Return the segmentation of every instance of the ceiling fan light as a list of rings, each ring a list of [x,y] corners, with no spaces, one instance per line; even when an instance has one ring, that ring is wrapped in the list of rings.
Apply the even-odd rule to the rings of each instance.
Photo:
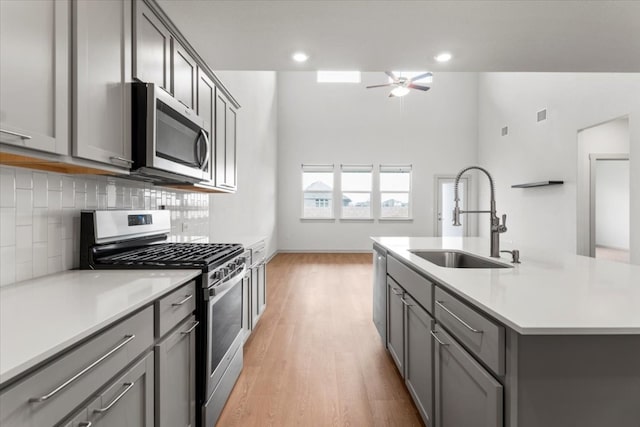
[[[406,95],[411,91],[407,88],[402,86],[398,86],[391,91],[391,94],[396,97],[401,97]]]

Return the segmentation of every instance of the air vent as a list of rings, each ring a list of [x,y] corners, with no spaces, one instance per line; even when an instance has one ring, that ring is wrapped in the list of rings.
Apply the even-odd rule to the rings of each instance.
[[[537,112],[537,122],[540,122],[546,120],[547,116],[547,109],[544,109]]]
[[[506,126],[501,128],[501,136],[505,136],[508,135],[508,127]]]

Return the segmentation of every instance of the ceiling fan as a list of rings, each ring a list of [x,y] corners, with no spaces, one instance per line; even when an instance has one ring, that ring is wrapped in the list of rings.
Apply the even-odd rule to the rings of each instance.
[[[410,89],[425,91],[430,90],[429,86],[415,84],[414,82],[432,76],[431,72],[426,73],[412,77],[412,78],[397,76],[392,71],[385,71],[385,74],[391,78],[392,82],[384,84],[367,86],[366,89],[373,88],[394,86],[389,95],[389,97],[398,97],[403,96],[409,93]]]

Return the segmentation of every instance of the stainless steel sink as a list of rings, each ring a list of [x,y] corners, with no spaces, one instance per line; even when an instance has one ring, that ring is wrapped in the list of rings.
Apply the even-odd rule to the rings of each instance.
[[[410,250],[411,253],[427,261],[442,267],[453,268],[478,268],[482,269],[489,268],[513,268],[510,265],[499,262],[486,259],[466,252],[453,250]]]

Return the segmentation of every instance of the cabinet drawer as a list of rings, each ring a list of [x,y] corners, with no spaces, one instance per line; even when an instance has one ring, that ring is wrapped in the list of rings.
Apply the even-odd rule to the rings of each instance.
[[[153,308],[149,307],[139,313],[101,333],[68,353],[38,370],[29,377],[6,390],[0,396],[0,424],[4,427],[54,425],[66,416],[89,396],[124,368],[153,344]]]
[[[491,320],[468,306],[457,298],[439,288],[435,288],[435,319],[448,330],[472,353],[476,356],[498,375],[505,375],[505,332],[504,327]]]
[[[252,247],[251,254],[252,252],[251,261],[251,265],[253,266],[265,260],[265,247],[263,242],[259,245],[255,245],[257,246]]]
[[[196,289],[195,281],[191,281],[186,285],[174,291],[156,302],[156,337],[158,338],[163,336],[184,319],[188,316],[192,314],[195,309]]]
[[[387,260],[387,273],[410,294],[412,298],[425,308],[428,312],[433,313],[433,290],[434,286],[432,282],[417,273],[393,257],[388,255]]]

